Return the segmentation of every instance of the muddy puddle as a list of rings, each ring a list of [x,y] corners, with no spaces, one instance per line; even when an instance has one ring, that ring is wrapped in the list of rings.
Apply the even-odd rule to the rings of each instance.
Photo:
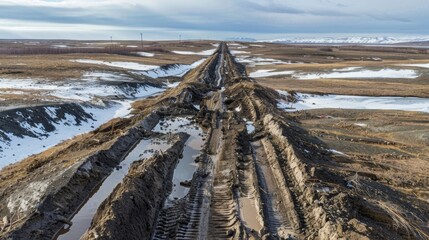
[[[265,152],[261,141],[252,142],[252,148],[253,148],[257,174],[260,185],[260,190],[262,201],[264,202],[263,209],[266,220],[268,223],[268,229],[271,233],[288,232],[287,230],[291,230],[290,224],[287,218],[287,214],[284,209],[280,204],[282,201],[278,194],[280,194],[278,189],[276,180],[267,160]]]
[[[62,240],[75,240],[80,238],[90,226],[93,217],[101,203],[108,197],[116,186],[123,181],[123,179],[126,175],[132,163],[138,160],[150,157],[155,153],[161,151],[165,151],[170,147],[166,140],[154,139],[144,139],[139,142],[128,154],[118,167],[108,176],[95,192],[83,205],[74,216],[71,220],[72,224],[70,227],[62,229],[59,234],[55,239]]]
[[[239,199],[240,217],[242,220],[245,226],[251,230],[258,232],[263,228],[260,217],[259,212],[259,208],[255,199],[244,197],[240,197]]]
[[[194,173],[199,165],[194,160],[200,155],[204,145],[206,135],[200,127],[193,121],[191,117],[177,117],[175,118],[166,118],[160,121],[153,131],[167,134],[168,133],[184,132],[190,135],[190,136],[186,143],[183,152],[183,157],[179,161],[175,169],[173,177],[173,189],[166,202],[166,207],[175,200],[185,197],[189,190],[189,186],[187,186],[192,179]],[[184,184],[184,186],[180,184]]]

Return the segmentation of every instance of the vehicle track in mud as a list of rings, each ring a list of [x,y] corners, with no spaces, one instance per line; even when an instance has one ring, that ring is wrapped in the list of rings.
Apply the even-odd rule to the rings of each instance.
[[[73,200],[71,195],[57,195],[54,201],[43,202],[48,209],[55,209],[59,204],[72,207],[67,211],[52,210],[53,218],[46,221],[34,217],[27,219],[21,224],[0,237],[4,236],[16,239],[26,234],[41,239],[52,239],[62,226],[73,224],[70,220],[82,204],[89,199],[97,186],[103,183],[135,144],[143,139],[166,139],[172,146],[156,154],[141,158],[135,157],[118,185],[109,189],[93,214],[91,224],[80,239],[295,239],[309,239],[366,238],[366,234],[355,229],[362,226],[358,214],[349,216],[357,211],[350,201],[358,201],[356,196],[351,197],[344,186],[345,179],[326,170],[316,169],[317,164],[329,162],[319,142],[308,139],[307,134],[283,112],[277,109],[277,99],[282,98],[275,90],[263,87],[248,77],[243,66],[235,61],[226,44],[222,42],[216,52],[197,68],[186,75],[178,86],[152,99],[144,100],[132,120],[134,137],[123,143],[120,153],[110,154],[115,161],[107,165],[102,173],[89,171],[83,176],[91,183],[85,190],[75,190],[81,198]],[[63,188],[70,189],[82,180],[73,178]],[[76,174],[82,174],[86,161],[81,161]],[[100,164],[98,158],[93,161],[94,165]],[[90,181],[94,175],[98,176],[97,180]],[[336,187],[327,187],[328,182]],[[36,230],[39,225],[44,228]]]
[[[250,238],[259,239],[265,235],[283,237],[296,236],[289,215],[281,203],[278,187],[272,175],[264,176],[261,169],[263,164],[266,169],[269,164],[265,157],[265,153],[260,151],[256,153],[251,143],[252,137],[247,133],[245,125],[245,116],[234,110],[227,110],[224,93],[232,83],[232,79],[242,78],[244,74],[240,71],[225,45],[221,45],[218,52],[214,77],[211,81],[216,88],[208,92],[201,103],[202,107],[198,114],[209,118],[208,133],[205,150],[210,155],[202,155],[200,162],[200,167],[194,176],[188,197],[171,207],[162,210],[158,219],[158,226],[152,239],[246,239]],[[208,174],[207,179],[201,178],[203,174]],[[213,76],[213,74],[206,74],[206,76]]]

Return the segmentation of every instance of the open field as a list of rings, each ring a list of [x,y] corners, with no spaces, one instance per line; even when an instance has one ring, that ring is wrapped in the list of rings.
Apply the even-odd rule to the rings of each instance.
[[[122,41],[107,42],[13,40],[2,42],[0,58],[0,229],[0,239],[295,239],[429,239],[429,67],[428,50],[400,47],[326,46],[301,46],[261,43],[198,41],[145,42],[142,49],[140,42]]]

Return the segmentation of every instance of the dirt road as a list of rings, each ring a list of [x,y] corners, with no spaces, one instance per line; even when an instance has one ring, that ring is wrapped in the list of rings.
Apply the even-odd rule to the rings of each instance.
[[[79,219],[74,218],[90,199],[96,195],[98,188],[124,159],[130,160],[130,156],[134,156],[120,183],[104,190],[107,196],[103,201],[98,201],[90,225],[84,234],[72,235],[74,239],[199,239],[382,239],[423,238],[429,234],[426,226],[406,217],[399,218],[380,198],[366,199],[355,189],[361,189],[368,181],[349,181],[350,174],[335,170],[338,164],[321,141],[311,136],[284,111],[277,109],[277,100],[282,97],[272,89],[261,86],[247,76],[245,68],[234,60],[226,44],[222,42],[216,52],[197,68],[187,74],[179,85],[154,98],[144,100],[135,105],[135,115],[129,119],[115,124],[117,135],[112,136],[116,142],[107,146],[104,155],[114,159],[109,162],[93,154],[73,165],[74,170],[60,176],[62,185],[53,189],[49,185],[38,200],[40,204],[29,205],[26,211],[19,213],[20,218],[4,218],[0,238],[21,239],[25,236],[35,239],[67,238],[71,226],[80,224]],[[138,154],[139,148],[134,148],[138,143],[155,139],[166,142],[166,146],[151,154]],[[4,199],[10,199],[17,190],[3,191]],[[418,210],[409,209],[423,221],[427,221]],[[100,130],[101,137],[112,129],[112,125]],[[398,221],[409,224],[418,230],[410,232],[406,224],[398,225]],[[12,216],[12,212],[3,208],[2,213],[9,211],[5,216]],[[62,150],[73,151],[73,145]],[[48,164],[42,165],[38,169],[49,168]]]

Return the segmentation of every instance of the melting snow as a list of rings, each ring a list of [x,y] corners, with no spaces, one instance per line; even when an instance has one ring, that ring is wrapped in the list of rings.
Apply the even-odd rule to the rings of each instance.
[[[282,64],[291,64],[291,62],[286,62],[279,60],[270,58],[254,57],[244,55],[236,58],[237,61],[241,63],[245,63],[249,64],[249,66],[267,65]]]
[[[144,52],[137,52],[138,55],[145,57],[153,57],[156,55],[154,53]]]
[[[95,64],[99,64],[117,67],[133,70],[140,71],[133,73],[145,75],[152,78],[156,78],[172,76],[182,77],[190,70],[197,67],[203,62],[204,62],[205,58],[203,58],[189,65],[185,64],[173,64],[168,67],[162,67],[151,65],[146,65],[138,63],[132,62],[109,62],[94,60],[84,60],[86,59],[72,60],[72,61],[84,63]]]
[[[33,154],[39,153],[63,141],[71,138],[75,136],[92,130],[96,128],[115,117],[122,117],[128,115],[131,110],[129,101],[117,101],[108,107],[104,108],[89,106],[82,106],[87,113],[97,120],[88,119],[80,125],[76,125],[76,117],[66,113],[66,118],[56,123],[52,122],[56,129],[54,132],[46,132],[42,126],[33,127],[22,121],[21,126],[36,134],[38,138],[26,136],[22,138],[9,133],[5,133],[12,141],[0,141],[1,150],[0,151],[0,168],[25,158]],[[44,108],[49,115],[55,115],[56,109],[55,107]]]
[[[0,79],[0,89],[38,90],[45,92],[42,94],[52,96],[64,99],[84,101],[90,101],[98,97],[121,96],[125,98],[133,98],[147,96],[164,90],[159,88],[141,85],[139,88],[127,88],[114,85],[104,85],[97,83],[86,81],[68,81],[67,83],[63,82],[46,81],[26,79]],[[110,80],[112,76],[107,74],[95,74],[96,78],[100,78],[97,76],[108,77]],[[83,76],[87,78],[92,75],[91,74]]]
[[[402,64],[398,66],[416,67],[425,68],[429,68],[429,63],[425,63],[427,64]]]
[[[133,62],[121,62],[117,61],[113,62],[85,59],[78,59],[76,60],[70,60],[73,62],[86,63],[91,64],[106,65],[108,66],[121,68],[135,70],[145,71],[157,68],[160,66],[150,65],[149,65]]]
[[[187,55],[196,55],[209,56],[213,54],[214,54],[214,52],[218,49],[216,48],[214,49],[212,49],[199,52],[185,51],[171,51],[176,54]]]
[[[167,69],[162,68],[158,68],[142,72],[140,72],[141,74],[154,78],[164,77],[173,76],[182,77],[189,71],[197,67],[206,60],[202,59],[189,65],[181,64],[176,64],[172,65]]]
[[[244,54],[250,54],[250,52],[237,50],[232,50],[229,52],[233,55]]]
[[[367,127],[367,124],[363,123],[354,123],[353,125],[361,127]]]
[[[425,98],[409,97],[383,97],[361,96],[339,95],[316,95],[297,93],[298,103],[289,103],[282,100],[278,103],[278,107],[286,110],[287,111],[292,111],[312,109],[330,108],[351,109],[370,109],[393,110],[415,111],[428,112],[429,114],[429,99]],[[289,94],[285,91],[277,91],[284,96]]]
[[[342,152],[338,151],[334,149],[330,149],[329,151],[334,154],[342,156],[348,156],[348,155]]]
[[[254,133],[255,129],[255,127],[252,121],[247,121],[246,124],[247,133],[250,134]]]
[[[389,68],[378,70],[365,70],[353,71],[358,68],[346,68],[337,70],[337,72],[325,73],[298,74],[292,76],[299,79],[315,79],[338,78],[407,78],[411,79],[419,77],[419,75],[416,71],[412,70],[402,69],[387,69]]]
[[[258,70],[249,74],[250,77],[255,78],[259,78],[272,76],[281,75],[291,75],[295,73],[295,71],[282,71],[272,72],[276,70],[274,69],[269,69],[265,70]]]

